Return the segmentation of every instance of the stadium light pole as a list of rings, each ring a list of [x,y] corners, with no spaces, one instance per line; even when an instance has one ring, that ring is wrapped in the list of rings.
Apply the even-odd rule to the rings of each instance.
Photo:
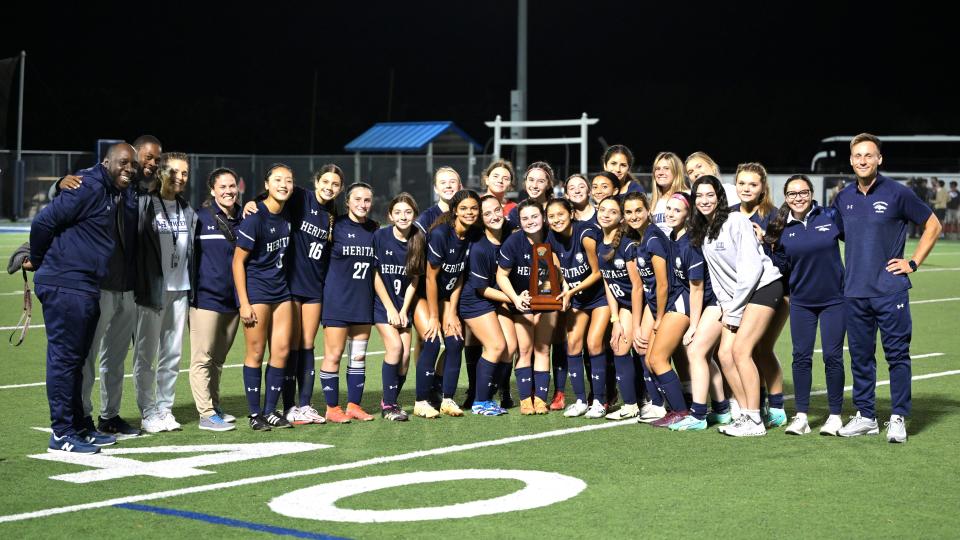
[[[527,51],[528,17],[528,0],[518,0],[517,37],[517,88],[511,91],[511,121],[526,121],[527,97],[527,70],[528,66]],[[526,145],[518,145],[516,151],[515,168],[520,169],[526,168],[527,154]],[[511,127],[511,138],[526,139],[526,127]]]
[[[25,60],[26,54],[23,49],[20,54],[19,100],[18,109],[17,136],[17,141],[16,158],[14,170],[14,181],[13,206],[11,214],[12,221],[18,220],[23,209],[23,202],[25,178],[25,165],[22,159],[22,133],[24,97],[24,88]]]

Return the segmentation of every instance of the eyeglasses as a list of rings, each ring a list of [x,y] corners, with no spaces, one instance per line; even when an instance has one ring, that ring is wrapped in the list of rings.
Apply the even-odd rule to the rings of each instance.
[[[784,193],[787,200],[794,200],[798,198],[803,199],[808,199],[811,195],[811,190],[805,190],[801,191],[793,191]]]

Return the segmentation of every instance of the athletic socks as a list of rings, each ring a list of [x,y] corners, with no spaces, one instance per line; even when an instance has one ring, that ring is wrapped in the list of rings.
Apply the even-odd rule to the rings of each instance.
[[[284,411],[298,405],[297,392],[297,377],[299,372],[299,368],[301,351],[297,350],[291,350],[288,355],[286,363],[283,369],[282,398],[284,406]]]
[[[690,410],[693,417],[699,420],[705,420],[707,412],[707,405],[704,403],[691,402]]]
[[[768,396],[766,385],[761,383],[760,390],[760,396],[759,400],[760,406],[760,410],[763,410]]]
[[[576,398],[586,403],[586,390],[585,390],[583,358],[582,354],[572,355],[568,354],[567,359],[568,372],[573,390]]]
[[[348,387],[348,403],[352,403],[360,405],[365,385],[365,360],[350,360],[347,370],[346,379]]]
[[[544,401],[547,401],[550,381],[550,371],[533,371],[534,379],[534,386],[535,384],[534,393],[537,398],[538,397]]]
[[[399,381],[399,364],[390,364],[383,361],[382,366],[383,403],[389,405],[396,405],[398,396],[400,384]]]
[[[467,396],[475,396],[477,392],[477,376],[478,363],[482,354],[482,345],[466,345],[463,349],[463,354],[467,372],[468,381]]]
[[[455,336],[451,336],[444,339],[445,351],[445,357],[442,388],[444,398],[452,398],[455,396],[461,368],[461,359],[464,347],[464,340]]]
[[[280,397],[284,382],[284,368],[275,367],[268,364],[265,370],[265,379],[267,386],[264,399],[264,403],[263,414],[267,414],[276,410],[277,403]]]
[[[591,372],[591,376],[593,388],[593,399],[602,403],[606,403],[606,362],[605,353],[590,357]]]
[[[717,414],[721,414],[730,412],[730,406],[729,399],[725,399],[720,401],[711,401],[711,408],[713,412]]]
[[[762,422],[760,412],[759,410],[752,410],[742,409],[742,413],[745,414],[752,420],[759,425]]]
[[[406,373],[402,374],[398,374],[398,387],[397,391],[398,397],[404,386],[406,381],[407,375]]]
[[[481,357],[478,360],[476,367],[476,378],[475,403],[490,401],[494,383],[494,376],[500,363],[494,363]]]
[[[636,374],[632,357],[629,355],[617,356],[614,358],[615,364],[616,379],[624,404],[637,404],[637,399],[635,382]]]
[[[687,406],[683,397],[682,386],[676,372],[672,370],[656,375],[656,379],[659,383],[660,388],[663,392],[672,411],[678,412],[687,410]]]
[[[660,387],[646,364],[644,356],[640,356],[640,361],[642,368],[644,387],[646,391],[647,397],[654,406],[663,406],[664,402],[663,396],[660,391]]]
[[[260,396],[261,392],[261,368],[249,367],[245,365],[243,368],[243,378],[249,413],[252,415],[260,414],[261,410],[261,400]]]
[[[521,401],[532,397],[533,389],[533,371],[532,367],[525,367],[523,368],[516,368],[515,372],[519,396]]]
[[[299,368],[297,374],[298,378],[299,398],[298,405],[302,407],[312,404],[313,392],[315,380],[315,360],[314,349],[304,349],[300,351],[300,359]]]
[[[784,409],[784,398],[782,393],[777,393],[775,394],[769,394],[768,397],[769,407],[777,409]]]
[[[339,372],[326,372],[321,369],[319,372],[319,376],[325,401],[328,407],[335,407],[339,406]]]
[[[565,343],[553,343],[551,349],[551,362],[555,388],[556,392],[564,392],[566,386],[568,371],[568,362]]]
[[[510,392],[510,376],[511,374],[512,362],[501,362],[496,364],[496,368],[494,374],[494,380],[498,390],[502,396],[508,396]]]
[[[441,346],[441,341],[437,338],[422,343],[421,351],[416,363],[416,401],[427,401],[430,397],[430,393],[433,387],[436,372],[436,362]]]

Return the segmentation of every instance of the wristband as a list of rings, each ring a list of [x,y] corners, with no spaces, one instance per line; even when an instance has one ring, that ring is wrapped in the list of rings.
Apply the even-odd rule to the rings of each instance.
[[[918,269],[918,265],[913,259],[909,259],[908,262],[909,267],[910,267],[912,272],[916,272]]]

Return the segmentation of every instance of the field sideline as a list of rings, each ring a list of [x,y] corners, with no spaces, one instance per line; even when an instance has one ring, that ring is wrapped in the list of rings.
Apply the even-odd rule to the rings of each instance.
[[[778,428],[761,438],[741,440],[708,433],[672,433],[630,423],[565,418],[556,413],[543,417],[521,417],[515,408],[506,417],[416,418],[405,424],[376,421],[361,424],[312,426],[253,434],[242,417],[236,431],[216,434],[199,431],[186,375],[179,377],[174,411],[184,430],[127,440],[100,455],[102,462],[65,463],[44,458],[49,421],[44,389],[45,334],[40,304],[35,298],[33,326],[21,348],[0,343],[0,404],[7,413],[0,420],[5,437],[0,447],[3,487],[0,531],[13,538],[71,534],[78,537],[169,538],[175,535],[394,538],[580,536],[629,537],[726,533],[737,537],[894,536],[943,538],[956,536],[960,498],[956,485],[960,470],[955,450],[960,442],[960,368],[956,327],[960,301],[960,243],[941,241],[913,280],[913,413],[908,423],[909,442],[890,446],[882,436],[839,439],[814,434],[827,415],[822,364],[815,354],[810,436],[788,437]],[[22,279],[17,274],[0,278],[0,326],[7,335],[21,314]],[[375,330],[371,339],[364,404],[373,412],[380,397],[380,361],[383,347]],[[225,370],[223,384],[225,409],[241,418],[245,405],[239,369]],[[889,413],[888,375],[878,346],[878,413],[882,422]],[[792,394],[789,326],[777,344],[788,394]],[[132,381],[126,379],[121,415],[133,422],[137,417]],[[0,251],[5,260],[26,234],[1,234]],[[228,366],[239,366],[243,350],[241,334],[227,360]],[[400,398],[409,411],[413,400],[411,379]],[[848,390],[844,405],[844,416],[853,412]],[[181,370],[189,366],[187,337]]]

